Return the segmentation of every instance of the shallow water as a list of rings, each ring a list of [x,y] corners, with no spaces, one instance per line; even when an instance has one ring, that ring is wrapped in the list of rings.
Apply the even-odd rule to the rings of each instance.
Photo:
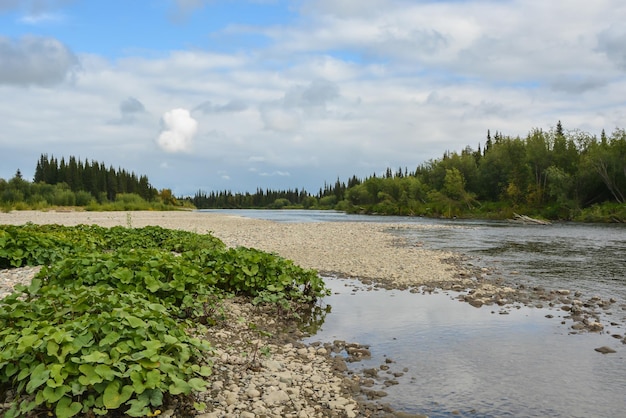
[[[481,417],[524,416],[533,417],[604,417],[623,416],[626,409],[626,346],[606,333],[569,335],[569,323],[561,324],[563,311],[528,308],[506,308],[507,315],[500,314],[501,308],[488,307],[476,308],[453,299],[455,293],[424,295],[395,290],[364,291],[360,282],[326,278],[334,294],[323,301],[332,307],[320,329],[309,341],[332,341],[337,339],[371,345],[372,359],[351,365],[355,371],[382,365],[387,357],[396,361],[390,364],[392,372],[408,371],[398,379],[399,385],[383,388],[389,394],[381,401],[390,403],[395,409],[437,417],[454,416]],[[626,225],[594,225],[562,223],[549,226],[523,225],[490,221],[451,221],[414,218],[348,215],[330,211],[219,211],[245,216],[282,222],[385,222],[397,224],[436,225],[436,228],[402,228],[389,231],[425,248],[453,251],[466,255],[474,265],[498,268],[498,276],[509,282],[582,291],[585,296],[613,297],[618,300],[604,315],[623,325],[626,321]],[[618,353],[602,355],[593,350],[601,346],[611,346]],[[610,333],[625,335],[624,325],[610,326]],[[382,371],[379,376],[390,377]]]
[[[365,291],[359,282],[333,278],[325,278],[334,293],[324,301],[332,307],[321,328],[309,341],[331,342],[337,339],[371,345],[372,359],[349,365],[356,372],[385,364],[386,357],[392,360],[390,372],[401,372],[406,366],[407,372],[398,379],[398,385],[380,388],[389,394],[381,401],[390,403],[395,409],[434,417],[453,416],[481,417],[524,416],[532,417],[621,416],[626,407],[626,351],[622,343],[605,334],[568,335],[567,327],[562,325],[559,311],[521,307],[504,310],[509,313],[504,315],[492,307],[475,308],[452,298],[456,293],[426,295],[394,290]],[[617,354],[603,355],[593,349],[605,345],[618,349]],[[381,381],[392,377],[385,372],[380,371]],[[554,318],[545,318],[550,313]]]

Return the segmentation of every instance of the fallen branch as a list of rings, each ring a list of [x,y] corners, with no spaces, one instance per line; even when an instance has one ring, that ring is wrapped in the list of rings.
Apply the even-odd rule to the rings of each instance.
[[[549,225],[552,224],[548,221],[538,219],[529,217],[529,216],[524,215],[520,215],[516,213],[514,213],[514,221],[521,222],[527,224],[545,225]]]

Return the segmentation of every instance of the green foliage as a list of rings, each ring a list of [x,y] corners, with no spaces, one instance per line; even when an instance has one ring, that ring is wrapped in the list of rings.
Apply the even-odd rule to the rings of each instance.
[[[192,200],[200,208],[240,208],[263,207],[274,208],[277,199],[288,199],[296,207],[308,209],[332,209],[355,213],[399,215],[419,215],[439,217],[484,217],[495,218],[508,217],[513,211],[555,219],[590,219],[615,222],[622,218],[617,211],[598,210],[596,205],[626,204],[626,130],[617,128],[609,137],[603,132],[600,138],[578,131],[566,131],[560,122],[550,131],[532,129],[525,138],[505,136],[498,132],[492,137],[489,131],[483,148],[475,150],[468,146],[459,153],[446,151],[442,158],[422,163],[415,171],[387,169],[383,177],[374,175],[363,180],[352,177],[346,184],[337,180],[334,185],[326,184],[315,197],[303,191],[264,191],[259,189],[256,193],[234,194],[228,191],[208,194],[199,191]],[[489,212],[490,207],[499,208],[494,212]]]
[[[70,289],[55,285],[45,285],[37,289],[35,284],[31,289],[25,289],[26,300],[20,300],[17,294],[5,298],[0,306],[0,389],[14,388],[21,397],[6,414],[7,417],[24,415],[36,409],[54,411],[57,417],[67,417],[89,412],[101,415],[120,408],[129,416],[144,416],[162,404],[164,394],[177,395],[204,389],[205,384],[201,377],[210,373],[209,366],[195,366],[209,347],[186,334],[184,327],[170,316],[167,305],[146,300],[141,292],[112,292],[108,286],[75,286]]]
[[[5,416],[14,417],[45,413],[59,417],[105,415],[114,411],[131,416],[147,416],[169,398],[207,389],[203,378],[212,372],[205,358],[211,347],[187,334],[185,330],[200,323],[210,324],[218,302],[227,292],[253,297],[255,303],[272,303],[283,309],[291,309],[292,304],[309,304],[328,292],[316,271],[302,269],[277,256],[248,248],[226,249],[222,242],[211,236],[154,227],[136,229],[120,227],[37,225],[28,224],[21,226],[0,226],[0,262],[4,267],[42,264],[43,268],[29,287],[19,286],[14,294],[0,300],[0,395],[0,402],[10,401],[12,406]],[[2,399],[10,391],[15,394],[15,399]]]

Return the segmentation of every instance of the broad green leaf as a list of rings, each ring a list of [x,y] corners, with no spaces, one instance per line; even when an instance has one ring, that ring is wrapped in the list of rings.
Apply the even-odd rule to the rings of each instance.
[[[105,353],[98,351],[93,351],[92,353],[85,355],[81,357],[83,362],[88,363],[110,363],[110,358],[107,353]]]
[[[148,415],[151,411],[148,407],[148,401],[144,401],[135,399],[132,400],[127,403],[131,406],[126,412],[126,414],[132,417],[144,417]]]
[[[198,378],[192,378],[187,382],[192,389],[199,392],[206,390],[208,384],[205,380]]]
[[[35,367],[31,373],[29,381],[26,386],[26,392],[31,394],[40,386],[44,384],[48,380],[50,373],[46,368],[45,364],[41,363]]]
[[[169,385],[169,390],[170,394],[174,395],[185,394],[185,395],[190,393],[192,388],[188,383],[183,380],[179,378],[174,376],[170,376],[173,383]]]
[[[145,386],[150,389],[153,389],[159,387],[161,382],[161,374],[159,370],[152,370],[146,373]]]
[[[133,273],[130,269],[126,268],[120,268],[111,274],[112,277],[116,278],[121,281],[120,282],[124,284],[128,284],[132,283],[133,279]]]
[[[63,385],[65,380],[68,376],[68,369],[65,364],[53,364],[48,366],[48,370],[50,370],[50,374],[49,379],[47,382],[48,386],[53,388],[58,387]]]
[[[208,366],[201,366],[199,371],[197,372],[200,376],[207,377],[212,375],[212,368]]]
[[[161,288],[162,284],[159,280],[156,279],[151,276],[147,276],[145,280],[145,285],[148,290],[154,293],[158,291]]]
[[[101,347],[105,347],[115,343],[121,338],[120,334],[114,331],[113,331],[109,333],[100,341],[99,346]]]
[[[161,406],[163,403],[163,394],[161,390],[157,388],[147,390],[137,398],[143,400],[148,400],[149,404],[155,407]]]
[[[56,405],[55,411],[57,418],[68,418],[74,416],[80,412],[83,406],[78,402],[72,402],[72,399],[67,397],[62,397]]]
[[[31,335],[25,335],[21,337],[18,341],[18,350],[23,351],[24,351],[31,348],[38,342],[39,338],[38,336],[34,334],[29,334]]]
[[[133,383],[133,388],[137,394],[142,394],[146,389],[144,374],[138,371],[132,371],[130,375],[130,378]]]
[[[141,319],[131,315],[128,315],[125,319],[132,328],[144,328],[146,327],[146,323],[142,320]]]
[[[61,399],[66,393],[70,392],[71,388],[68,386],[64,385],[56,388],[46,387],[43,391],[43,395],[46,402],[51,403],[55,403]]]
[[[148,341],[143,341],[141,344],[145,347],[146,347],[147,351],[151,353],[157,353],[159,349],[163,347],[163,343],[161,341],[155,340],[146,340]]]
[[[178,342],[179,340],[175,337],[168,334],[166,334],[162,336],[164,344],[174,344]]]
[[[167,308],[163,305],[158,303],[151,303],[146,306],[151,310],[156,311],[161,313],[165,313],[167,312]],[[183,289],[182,289],[180,290],[185,290]]]
[[[89,347],[93,345],[93,335],[91,332],[87,332],[87,333],[77,336],[74,338],[73,343],[74,347],[80,348]]]
[[[52,340],[48,340],[46,348],[47,348],[47,352],[49,356],[54,356],[57,354],[59,347],[58,343]]]
[[[133,392],[133,388],[130,386],[125,386],[120,389],[121,383],[117,380],[109,383],[105,390],[103,394],[103,400],[104,406],[108,409],[117,409],[122,404],[128,400],[132,396]]]
[[[100,364],[95,367],[95,372],[105,380],[112,380],[115,378],[115,374],[113,370],[107,365],[103,364]]]
[[[84,386],[88,386],[103,382],[103,377],[96,372],[96,368],[90,364],[83,364],[79,366],[79,369],[82,374],[77,380]]]

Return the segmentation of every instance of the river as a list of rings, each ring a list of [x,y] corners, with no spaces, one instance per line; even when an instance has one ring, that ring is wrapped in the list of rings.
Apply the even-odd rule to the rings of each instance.
[[[610,334],[624,336],[626,319],[626,225],[599,225],[560,223],[548,226],[523,225],[494,221],[438,220],[418,218],[363,216],[324,211],[255,211],[240,210],[223,212],[281,222],[384,222],[396,224],[438,224],[447,228],[394,229],[390,231],[426,248],[452,251],[466,255],[472,264],[497,269],[498,274],[509,283],[525,283],[550,289],[565,289],[617,300],[604,314],[614,325],[602,333],[571,334],[564,312],[554,309],[538,309],[518,306],[504,310],[488,307],[476,308],[456,300],[454,292],[422,295],[406,291],[373,289],[356,281],[326,277],[333,294],[323,301],[332,307],[320,329],[308,341],[332,341],[337,339],[370,345],[373,358],[349,365],[354,372],[383,365],[390,367],[389,371],[379,371],[375,387],[389,393],[383,400],[397,410],[437,417],[518,417],[605,417],[622,416],[626,410],[626,346]],[[597,353],[593,348],[609,346],[618,352],[605,355]],[[399,384],[386,387],[384,380]],[[403,373],[396,378],[389,373]]]

